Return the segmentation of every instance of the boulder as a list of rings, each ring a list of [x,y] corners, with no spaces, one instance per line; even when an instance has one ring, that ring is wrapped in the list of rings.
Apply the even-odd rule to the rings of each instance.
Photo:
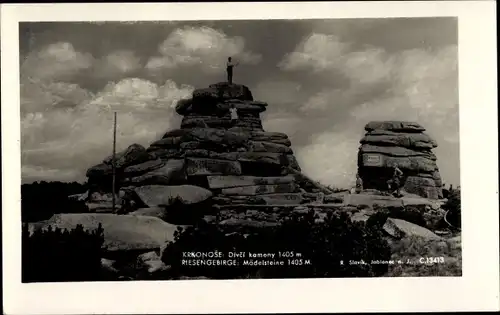
[[[115,158],[115,165],[117,169],[121,169],[131,165],[139,164],[143,162],[147,161],[151,159],[151,157],[148,153],[144,147],[138,144],[133,144],[123,151],[116,153]],[[109,165],[112,163],[112,156],[110,156],[102,162]]]
[[[437,142],[424,133],[400,133],[391,131],[381,130],[375,130],[370,132],[369,132],[359,141],[363,144],[386,145],[402,147],[406,148],[425,149],[432,149],[437,147]]]
[[[242,112],[255,112],[257,113],[264,112],[266,109],[265,105],[262,105],[251,102],[243,102],[245,103],[227,101],[226,102],[217,104],[217,110],[222,111],[229,111],[229,110],[233,105],[235,109],[236,108],[239,113]]]
[[[137,259],[137,265],[140,269],[144,269],[150,274],[157,274],[157,273],[169,270],[170,268],[164,264],[160,256],[155,252],[157,251],[152,251],[139,255]]]
[[[222,195],[259,195],[266,194],[287,193],[291,193],[295,192],[297,187],[294,183],[289,183],[287,184],[263,185],[259,185],[238,187],[228,188],[222,189]]]
[[[112,176],[112,166],[108,164],[102,163],[92,167],[87,170],[86,175],[87,177],[92,178],[110,176]]]
[[[192,99],[182,99],[178,101],[175,107],[176,112],[181,115],[185,115],[191,111],[192,109]]]
[[[221,160],[217,159],[193,158],[186,158],[186,172],[188,176],[211,175],[241,175],[241,171],[242,172],[240,163],[236,161]]]
[[[50,225],[54,228],[69,229],[74,229],[79,223],[83,226],[85,230],[95,230],[100,223],[104,231],[104,241],[103,248],[107,251],[118,251],[143,250],[145,251],[158,250],[165,242],[174,240],[174,236],[177,226],[153,217],[126,215],[121,215],[102,213],[90,213],[86,214],[56,214],[45,222],[44,230]]]
[[[421,132],[426,130],[422,126],[415,122],[395,121],[373,121],[368,123],[365,127],[365,131],[382,130],[392,131],[399,132]]]
[[[206,201],[212,197],[212,192],[201,187],[189,185],[171,186],[150,185],[146,186],[137,187],[135,191],[142,202],[149,207],[166,206],[171,205],[176,199],[185,205],[197,204]]]
[[[154,159],[156,160],[152,160],[135,165],[130,166],[125,168],[123,171],[124,176],[127,177],[131,177],[141,175],[148,172],[155,170],[161,167],[166,163],[160,159]]]
[[[128,213],[128,215],[145,216],[150,216],[159,218],[163,220],[166,216],[166,209],[163,207],[151,207],[149,208],[142,208],[138,209],[135,211]]]
[[[294,182],[295,178],[293,176],[273,177],[267,177],[245,176],[208,176],[207,178],[209,186],[212,189],[227,188],[243,186],[267,185],[282,184],[286,184]]]
[[[170,159],[160,167],[146,173],[140,176],[134,177],[129,179],[126,183],[134,186],[153,185],[176,185],[181,184],[186,182],[186,174],[184,170],[184,160]]]
[[[435,240],[439,240],[443,239],[431,231],[425,228],[420,226],[400,219],[388,218],[385,223],[383,227],[384,231],[393,237],[399,239],[412,236],[416,236],[421,237],[425,239]]]
[[[179,147],[179,146],[182,141],[183,137],[181,136],[172,136],[170,137],[165,137],[152,143],[149,147],[169,148],[175,148]]]
[[[169,159],[182,157],[182,153],[183,154],[180,150],[176,149],[161,149],[157,147],[152,147],[148,148],[149,153],[152,159],[158,159],[167,160]]]

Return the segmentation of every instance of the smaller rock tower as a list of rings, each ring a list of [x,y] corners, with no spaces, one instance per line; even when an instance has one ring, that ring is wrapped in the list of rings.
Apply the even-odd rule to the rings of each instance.
[[[383,191],[387,190],[387,181],[392,177],[394,165],[404,172],[402,186],[406,192],[416,194],[429,199],[437,199],[442,198],[442,180],[436,162],[437,158],[431,150],[437,147],[437,142],[424,133],[425,129],[416,122],[393,121],[372,121],[365,126],[366,135],[360,141],[361,145],[358,152],[358,172],[363,181],[364,189],[375,189]]]

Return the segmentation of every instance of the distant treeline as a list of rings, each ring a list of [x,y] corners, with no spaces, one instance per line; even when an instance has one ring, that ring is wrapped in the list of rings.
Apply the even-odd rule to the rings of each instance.
[[[49,219],[54,213],[65,213],[86,212],[87,208],[83,202],[72,201],[67,198],[70,195],[83,193],[87,191],[87,183],[82,184],[77,182],[66,183],[57,181],[51,182],[40,181],[29,184],[23,184],[21,187],[21,194],[22,222],[31,222]]]

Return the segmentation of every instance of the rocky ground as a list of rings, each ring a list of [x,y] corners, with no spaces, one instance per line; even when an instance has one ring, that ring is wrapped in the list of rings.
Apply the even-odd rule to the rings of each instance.
[[[288,136],[282,133],[264,131],[259,115],[268,107],[266,103],[253,100],[250,90],[246,86],[217,83],[205,89],[195,90],[191,99],[179,101],[176,111],[184,116],[180,129],[172,130],[146,148],[135,143],[116,155],[117,208],[113,209],[111,191],[112,174],[111,157],[90,168],[87,173],[90,191],[69,198],[86,202],[90,213],[54,215],[50,220],[31,224],[31,230],[51,226],[68,229],[80,224],[87,229],[96,228],[100,222],[104,229],[104,255],[101,266],[108,272],[119,275],[123,268],[130,268],[131,262],[138,274],[161,278],[161,274],[169,269],[160,259],[166,244],[174,240],[174,233],[177,228],[197,224],[200,220],[223,227],[229,233],[258,233],[261,228],[279,225],[286,217],[314,212],[319,222],[330,213],[347,213],[353,221],[365,221],[377,212],[384,211],[389,216],[381,226],[392,247],[395,260],[404,256],[444,255],[455,267],[449,269],[459,272],[460,236],[445,223],[440,178],[431,149],[437,145],[418,124],[402,122],[371,122],[366,127],[367,134],[361,141],[359,167],[367,189],[359,194],[352,194],[348,191],[337,193],[305,176],[294,156]],[[405,196],[398,198],[380,193],[381,179],[393,165],[398,165],[407,175],[403,191]],[[391,269],[388,275],[425,275],[425,267],[411,271]],[[228,111],[231,106],[237,108],[240,119],[236,122],[231,122]],[[437,274],[444,273],[447,267],[441,269],[432,271]]]

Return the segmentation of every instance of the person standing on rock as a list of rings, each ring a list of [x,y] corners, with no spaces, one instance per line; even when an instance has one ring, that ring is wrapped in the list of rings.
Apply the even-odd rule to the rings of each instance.
[[[231,118],[231,125],[234,126],[238,121],[239,117],[236,109],[234,104],[231,104],[230,112]]]
[[[392,194],[396,193],[396,196],[400,197],[400,193],[401,179],[403,175],[403,172],[396,166],[394,166],[394,170],[392,178],[388,182],[388,186],[389,190]]]
[[[233,72],[233,68],[238,65],[239,65],[239,62],[234,63],[231,57],[228,57],[227,66],[226,68],[227,74],[228,83],[231,84],[232,84]]]
[[[358,172],[356,175],[356,183],[355,190],[356,194],[362,193],[361,192],[363,188],[363,182]]]

